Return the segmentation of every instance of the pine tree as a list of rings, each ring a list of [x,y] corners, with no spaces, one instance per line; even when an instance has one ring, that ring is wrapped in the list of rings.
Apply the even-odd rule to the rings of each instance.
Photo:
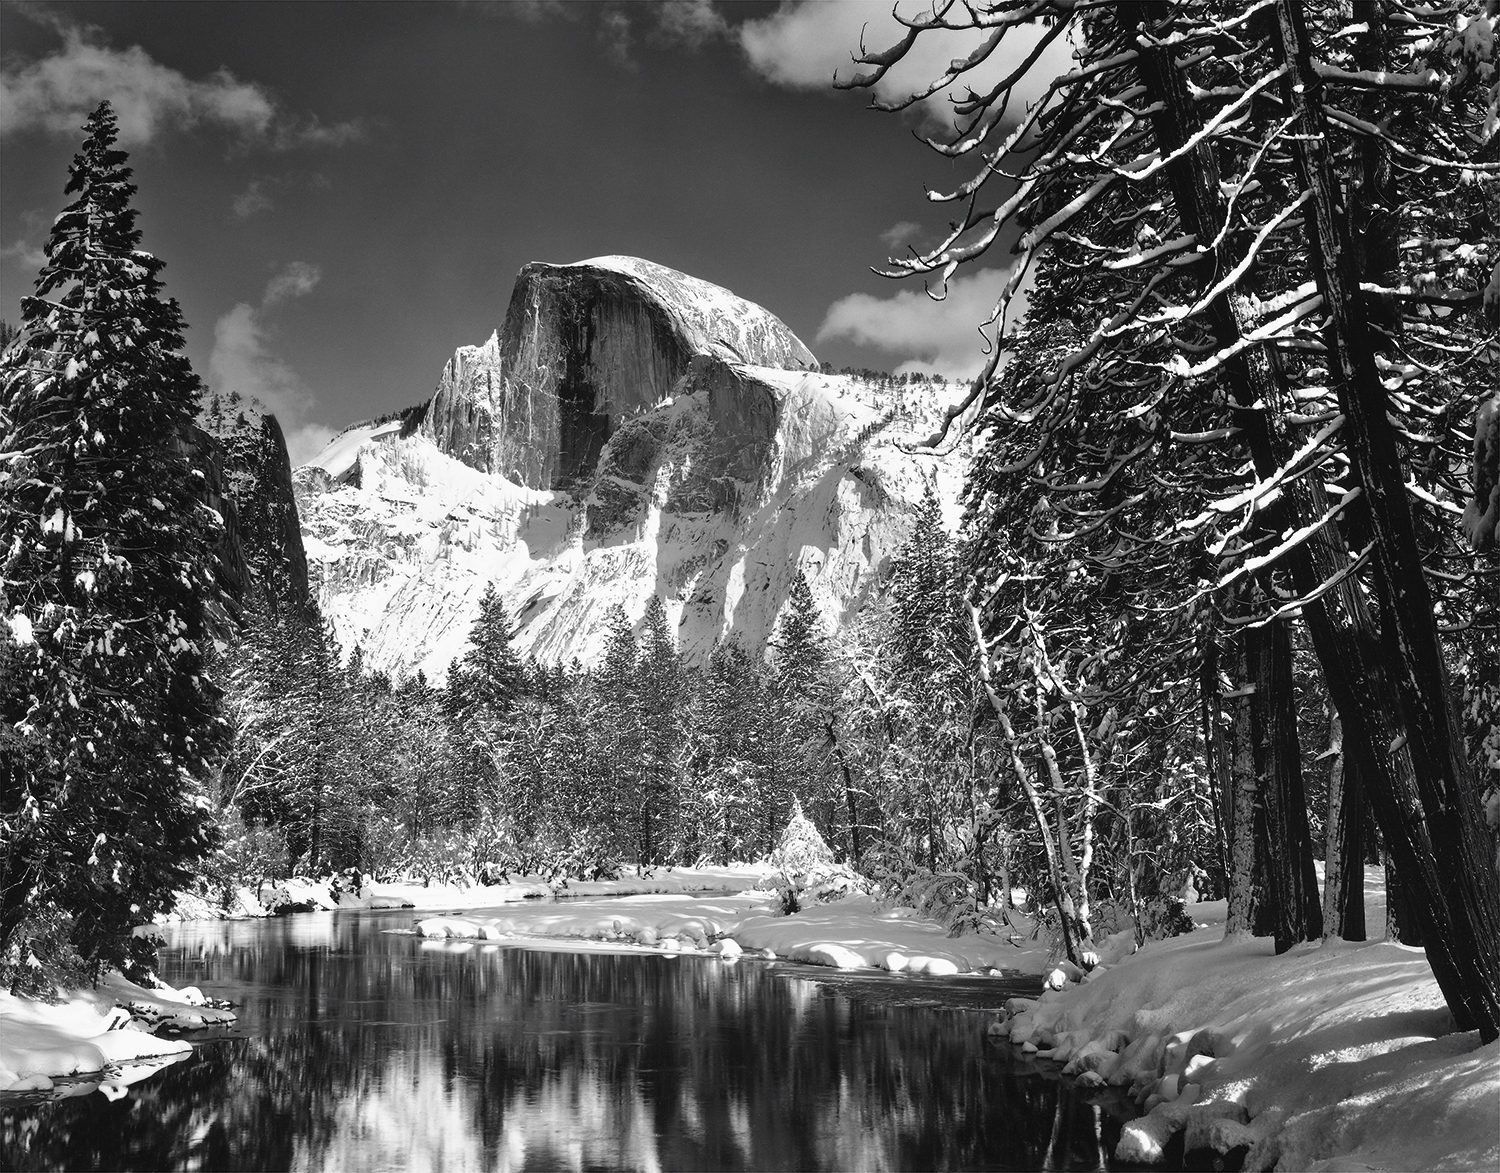
[[[836,801],[830,782],[831,751],[837,746],[837,726],[832,710],[834,698],[832,660],[819,611],[803,571],[794,578],[778,627],[774,647],[772,700],[774,708],[770,765],[759,813],[766,850],[770,849],[792,798],[800,799],[830,833],[842,804]]]
[[[665,831],[678,825],[677,771],[683,736],[679,713],[682,705],[682,673],[675,642],[669,629],[664,604],[654,593],[647,603],[644,616],[645,636],[638,663],[639,683],[637,691],[642,733],[641,791],[638,823],[641,858],[648,863],[664,862],[670,851]]]
[[[622,606],[614,605],[607,618],[608,634],[603,660],[591,679],[590,698],[591,708],[590,739],[599,774],[590,781],[597,787],[590,802],[591,818],[601,833],[600,843],[618,860],[631,859],[641,862],[639,836],[642,803],[642,769],[644,733],[640,702],[640,656],[632,625]]]
[[[0,548],[13,628],[20,621],[34,630],[36,652],[22,663],[25,685],[8,695],[4,723],[36,733],[40,757],[8,754],[0,778],[5,847],[0,897],[0,949],[13,958],[28,911],[56,908],[79,954],[95,965],[123,961],[130,927],[161,909],[212,843],[199,783],[222,738],[218,691],[205,673],[205,604],[218,599],[213,562],[213,520],[197,498],[202,475],[188,465],[181,444],[196,414],[201,388],[183,352],[182,321],[177,302],[163,297],[159,261],[141,250],[126,155],[115,149],[116,118],[106,102],[87,120],[85,147],[72,164],[66,193],[77,197],[55,221],[34,296],[23,299],[23,338],[0,358]]]
[[[525,670],[512,645],[515,632],[501,598],[491,583],[486,585],[470,634],[470,643],[463,656],[451,664],[445,700],[450,732],[462,759],[451,797],[457,809],[473,815],[496,797],[504,760],[512,741],[519,708],[529,687]]]
[[[492,582],[487,584],[479,605],[479,612],[471,626],[469,646],[450,675],[449,688],[458,711],[468,718],[477,717],[487,722],[502,722],[525,691],[526,679],[522,664],[512,645],[515,632],[503,602]]]
[[[759,825],[755,817],[756,797],[763,792],[770,742],[769,697],[762,667],[752,662],[739,644],[728,643],[715,650],[706,668],[697,673],[688,719],[686,774],[694,783],[683,796],[684,837],[690,856],[708,855],[724,863],[753,853]]]

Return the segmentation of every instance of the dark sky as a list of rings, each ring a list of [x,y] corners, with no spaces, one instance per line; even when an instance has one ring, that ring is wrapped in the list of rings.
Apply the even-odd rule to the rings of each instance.
[[[530,260],[566,262],[608,253],[636,254],[723,285],[779,314],[823,359],[839,364],[957,369],[977,364],[981,343],[970,327],[998,284],[999,270],[977,276],[942,308],[869,272],[900,240],[929,236],[947,217],[923,198],[924,184],[951,185],[963,176],[911,137],[916,120],[868,111],[866,93],[835,93],[824,81],[855,45],[862,20],[876,22],[871,42],[890,40],[886,3],[712,5],[703,0],[675,4],[219,3],[0,4],[0,315],[13,322],[36,274],[47,226],[59,208],[82,117],[104,95],[115,101],[135,172],[145,247],[168,263],[164,279],[189,320],[189,355],[209,385],[259,392],[290,424],[305,458],[331,428],[425,399],[455,346],[483,341],[501,322],[517,269]]]

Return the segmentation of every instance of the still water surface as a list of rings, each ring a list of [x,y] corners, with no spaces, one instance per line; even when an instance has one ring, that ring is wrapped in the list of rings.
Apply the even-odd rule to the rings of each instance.
[[[53,1103],[0,1103],[0,1156],[11,1167],[80,1169],[579,1170],[1101,1168],[1119,1133],[1119,1121],[985,1038],[995,1007],[1024,988],[993,979],[881,978],[749,960],[543,951],[494,944],[431,942],[386,931],[412,925],[411,911],[317,913],[267,921],[183,924],[166,930],[162,976],[237,1003],[241,1021],[110,1104],[99,1093]]]

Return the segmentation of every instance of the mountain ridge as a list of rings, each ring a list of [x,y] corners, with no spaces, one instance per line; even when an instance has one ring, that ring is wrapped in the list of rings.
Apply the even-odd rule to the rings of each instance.
[[[546,662],[591,661],[601,652],[608,612],[616,603],[637,619],[652,592],[663,598],[686,660],[699,664],[725,639],[763,653],[798,571],[805,573],[829,628],[847,623],[879,587],[883,567],[909,534],[911,513],[929,483],[951,500],[958,489],[950,469],[904,450],[930,429],[954,389],[945,384],[873,381],[821,372],[811,351],[770,312],[718,287],[637,258],[608,257],[567,265],[529,264],[519,272],[503,323],[484,344],[457,348],[414,429],[415,408],[346,431],[293,476],[313,588],[347,653],[358,644],[371,668],[439,680],[464,647],[480,593],[493,580],[516,621],[518,650]]]

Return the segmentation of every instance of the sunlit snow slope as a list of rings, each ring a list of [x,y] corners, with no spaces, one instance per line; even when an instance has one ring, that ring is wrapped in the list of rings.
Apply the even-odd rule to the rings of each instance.
[[[518,648],[546,662],[594,661],[602,649],[606,616],[617,602],[637,621],[652,592],[662,597],[688,660],[699,663],[725,638],[761,652],[799,569],[804,570],[830,627],[847,621],[877,587],[881,569],[909,535],[912,510],[929,481],[952,501],[959,470],[901,447],[929,434],[943,401],[957,391],[944,385],[873,385],[852,377],[816,374],[811,353],[772,315],[706,283],[627,257],[569,266],[526,266],[503,326],[484,347],[465,347],[451,360],[418,428],[387,424],[350,429],[296,475],[307,558],[319,600],[346,651],[359,644],[370,667],[440,680],[463,648],[485,584],[493,581],[519,625]],[[771,366],[738,361],[746,350]]]

